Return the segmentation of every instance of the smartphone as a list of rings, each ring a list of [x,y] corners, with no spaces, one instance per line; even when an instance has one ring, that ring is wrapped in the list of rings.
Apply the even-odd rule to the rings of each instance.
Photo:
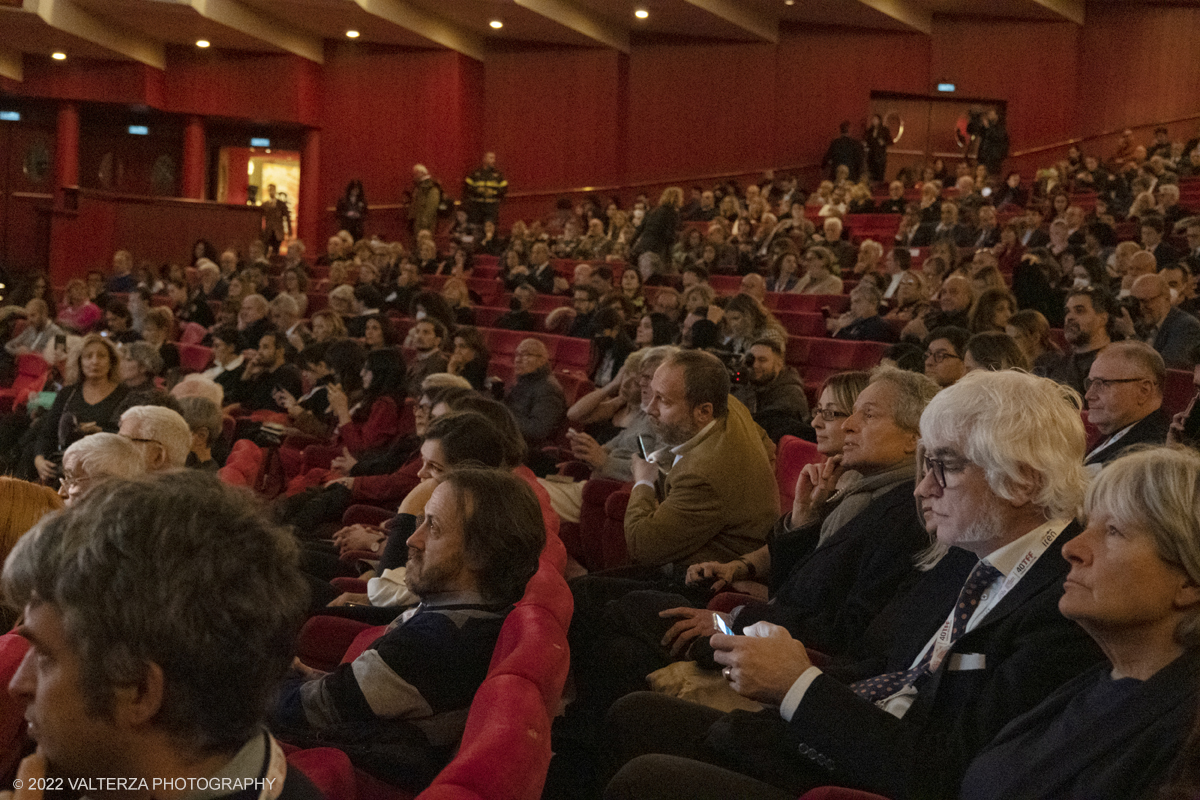
[[[647,461],[649,460],[649,456],[644,435],[638,435],[638,442],[642,459]]]
[[[715,612],[713,614],[713,623],[715,628],[721,633],[727,635],[734,635],[732,630],[719,613]]]

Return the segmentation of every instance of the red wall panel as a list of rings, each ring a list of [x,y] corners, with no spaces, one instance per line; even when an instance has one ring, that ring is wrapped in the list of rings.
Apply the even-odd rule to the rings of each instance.
[[[686,45],[650,45],[635,47],[629,58],[627,178],[633,182],[681,179],[690,176],[763,169],[775,163],[774,111],[776,106],[775,46],[768,44],[708,44],[704,46]]]
[[[615,185],[622,180],[622,144],[618,120],[622,112],[620,74],[625,57],[616,51],[599,49],[558,49],[497,53],[486,63],[486,101],[485,148],[493,149],[514,193],[556,191],[574,187]]]
[[[54,211],[51,226],[51,280],[57,287],[71,278],[84,276],[87,270],[96,267],[108,269],[114,251],[119,248],[129,249],[136,261],[149,260],[157,264],[170,262],[187,263],[194,241],[202,237],[221,243],[238,243],[242,249],[261,231],[261,215],[258,208],[196,201],[131,197],[79,190],[76,211]]]
[[[1079,117],[1078,132],[1085,136],[1197,114],[1200,89],[1200,65],[1194,44],[1200,37],[1200,15],[1192,8],[1148,7],[1125,8],[1107,5],[1088,8],[1087,26],[1080,33],[1078,113]],[[1196,122],[1171,125],[1172,138],[1187,140],[1195,136]],[[1096,147],[1104,155],[1115,148],[1115,136]],[[1136,138],[1147,142],[1151,137],[1146,132]]]
[[[777,51],[775,121],[777,147],[776,162],[781,165],[803,165],[819,163],[829,143],[837,134],[837,125],[843,120],[852,122],[852,135],[860,135],[867,119],[871,91],[925,93],[929,91],[930,37],[914,34],[824,28],[799,30],[784,28]]]
[[[10,84],[14,92],[27,96],[109,103],[134,104],[161,107],[164,97],[164,72],[139,63],[80,59],[67,63],[49,62],[39,59],[26,59],[24,63],[24,81]]]
[[[218,116],[277,122],[316,124],[319,105],[320,66],[301,57],[289,54],[268,54],[221,50],[199,51],[195,48],[172,47],[168,49],[168,68],[165,74],[165,110],[180,113]]]

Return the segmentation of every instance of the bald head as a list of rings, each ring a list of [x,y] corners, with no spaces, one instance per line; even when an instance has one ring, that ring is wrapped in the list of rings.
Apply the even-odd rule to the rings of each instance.
[[[943,312],[950,313],[969,310],[972,302],[972,294],[970,281],[964,276],[956,274],[950,276],[943,282],[939,296],[940,306]]]
[[[1152,327],[1156,327],[1165,319],[1171,308],[1169,290],[1165,280],[1159,274],[1149,274],[1138,277],[1131,286],[1131,296],[1137,301],[1139,313],[1142,322]]]
[[[741,283],[740,291],[745,294],[749,295],[757,300],[761,303],[765,302],[766,288],[765,280],[762,275],[755,273],[750,273],[745,276]]]

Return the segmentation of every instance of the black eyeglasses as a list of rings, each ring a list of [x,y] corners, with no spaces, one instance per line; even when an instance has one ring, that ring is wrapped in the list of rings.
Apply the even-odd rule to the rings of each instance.
[[[828,408],[817,408],[813,409],[814,417],[819,416],[824,422],[831,422],[836,419],[841,418],[847,418],[849,414],[830,407]]]
[[[947,486],[946,475],[947,470],[953,473],[961,470],[963,468],[956,462],[949,462],[953,465],[947,467],[948,462],[944,459],[935,459],[930,457],[926,454],[922,454],[921,458],[924,471],[932,475],[939,487],[944,490]]]
[[[1141,382],[1150,379],[1144,378],[1116,379],[1089,378],[1084,381],[1085,392],[1089,390],[1094,386],[1100,390],[1104,390],[1115,384]]]
[[[924,356],[926,361],[931,360],[936,364],[940,364],[947,359],[951,359],[962,360],[962,357],[948,351],[925,351]]]

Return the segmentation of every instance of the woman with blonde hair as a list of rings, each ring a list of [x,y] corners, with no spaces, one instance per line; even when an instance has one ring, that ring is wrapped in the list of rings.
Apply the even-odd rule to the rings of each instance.
[[[459,325],[475,325],[475,314],[472,308],[470,293],[466,283],[461,278],[451,277],[443,284],[441,295],[450,307],[455,317],[455,322]]]
[[[119,409],[129,392],[120,379],[119,371],[120,357],[114,344],[100,334],[90,334],[83,339],[80,349],[68,360],[67,383],[59,393],[47,414],[35,447],[34,466],[43,483],[48,483],[59,475],[55,456],[79,436],[106,430],[115,434],[119,426]],[[73,422],[72,426],[64,426],[63,422],[68,415]]]

